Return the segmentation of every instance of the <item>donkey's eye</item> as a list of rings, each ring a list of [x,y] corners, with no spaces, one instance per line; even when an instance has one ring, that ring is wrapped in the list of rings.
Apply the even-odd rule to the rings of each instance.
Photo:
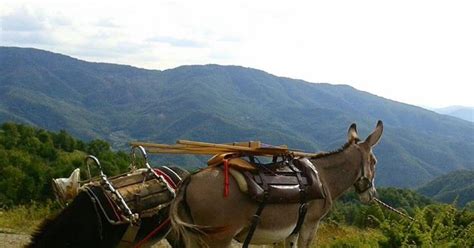
[[[372,165],[375,165],[377,163],[377,159],[373,156],[371,154],[370,159],[370,161]]]

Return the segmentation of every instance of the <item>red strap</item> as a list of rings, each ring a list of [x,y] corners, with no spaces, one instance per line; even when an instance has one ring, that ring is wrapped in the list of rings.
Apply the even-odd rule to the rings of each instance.
[[[164,227],[168,224],[170,224],[170,219],[168,218],[155,229],[146,236],[146,237],[133,247],[134,248],[140,248],[146,241],[152,237]]]
[[[176,183],[165,173],[162,171],[156,168],[154,168],[155,173],[163,177],[170,186],[174,189],[178,188],[177,187]]]
[[[137,244],[132,248],[139,248],[148,240],[152,237],[158,232],[162,230],[167,224],[170,224],[170,220],[168,217],[167,219],[151,232],[143,239]],[[174,189],[178,188],[177,187],[176,183],[165,173],[162,171],[156,168],[154,168],[155,173],[163,177],[168,184]]]
[[[224,160],[224,197],[228,197],[229,193],[229,163],[228,159],[224,159],[223,162]]]

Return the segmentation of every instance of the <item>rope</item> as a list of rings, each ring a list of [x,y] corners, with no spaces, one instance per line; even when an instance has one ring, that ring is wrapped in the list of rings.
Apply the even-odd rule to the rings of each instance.
[[[411,220],[411,221],[415,221],[417,220],[413,218],[396,209],[385,203],[379,199],[377,198],[373,198],[377,203],[390,210],[402,216]]]

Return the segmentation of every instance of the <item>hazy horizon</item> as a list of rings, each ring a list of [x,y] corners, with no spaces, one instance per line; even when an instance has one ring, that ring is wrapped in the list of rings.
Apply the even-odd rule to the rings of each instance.
[[[347,1],[329,2],[305,1],[296,3],[288,1],[222,1],[205,0],[197,2],[175,1],[136,2],[128,3],[109,1],[67,1],[47,0],[39,2],[32,0],[3,0],[0,12],[0,46],[31,47],[64,54],[87,61],[125,64],[142,68],[164,70],[184,65],[205,64],[235,65],[259,69],[278,76],[300,79],[317,83],[346,84],[382,97],[409,104],[431,108],[438,108],[456,105],[472,107],[474,103],[471,86],[474,76],[469,65],[474,55],[474,36],[468,31],[474,19],[469,10],[474,4],[468,1],[445,2],[439,1],[399,1],[395,3],[382,3],[378,1]]]

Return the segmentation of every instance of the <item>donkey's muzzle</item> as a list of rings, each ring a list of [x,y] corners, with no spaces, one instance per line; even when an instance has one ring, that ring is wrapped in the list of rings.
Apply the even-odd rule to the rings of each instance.
[[[355,189],[358,194],[364,193],[366,191],[370,189],[373,185],[371,181],[371,180],[366,177],[362,177],[358,179],[354,184]]]

